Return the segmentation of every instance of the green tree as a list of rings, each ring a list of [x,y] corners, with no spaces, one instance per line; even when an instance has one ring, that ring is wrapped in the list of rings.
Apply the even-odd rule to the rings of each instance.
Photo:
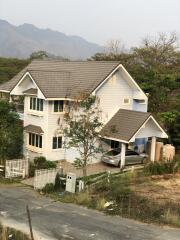
[[[2,58],[1,56],[0,61],[0,84],[7,81],[11,79],[17,74],[25,67],[30,63],[30,61],[29,59],[25,59],[7,58]]]
[[[159,119],[162,123],[168,132],[169,133],[169,137],[168,141],[172,144],[178,148],[180,147],[180,111],[174,110],[170,111],[161,113],[158,114]]]
[[[33,52],[30,56],[30,60],[40,59],[44,59],[48,58],[48,53],[45,51],[36,51],[38,52]]]
[[[102,125],[100,118],[101,113],[99,109],[98,99],[94,96],[86,96],[85,98],[81,96],[75,103],[71,105],[70,112],[65,115],[65,120],[66,126],[64,130],[64,134],[67,140],[64,144],[68,147],[77,147],[80,157],[76,158],[74,163],[75,167],[83,169],[83,176],[85,177],[87,174],[87,166],[91,158],[96,156],[94,155],[99,152],[100,148],[97,143],[99,135],[99,130]]]
[[[15,110],[14,106],[6,101],[0,101],[0,147],[0,160],[3,161],[7,159],[11,159],[19,157],[22,153],[23,137],[23,131],[22,124],[19,119],[18,115]]]

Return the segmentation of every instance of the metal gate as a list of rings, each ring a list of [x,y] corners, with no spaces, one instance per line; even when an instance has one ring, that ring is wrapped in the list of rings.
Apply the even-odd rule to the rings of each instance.
[[[29,166],[29,162],[28,160],[20,159],[17,159],[13,160],[8,160],[6,161],[5,170],[5,178],[11,178],[20,177],[25,178],[25,176],[28,176]]]

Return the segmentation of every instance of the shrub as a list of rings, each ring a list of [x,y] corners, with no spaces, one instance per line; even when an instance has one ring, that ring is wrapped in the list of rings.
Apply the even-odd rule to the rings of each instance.
[[[56,163],[51,161],[46,160],[43,166],[45,169],[56,168]]]
[[[58,173],[57,174],[55,180],[55,186],[54,187],[56,191],[64,191],[65,189],[65,185],[66,181],[60,179],[61,176],[64,177],[66,176],[63,176]]]
[[[44,157],[35,157],[34,160],[34,162],[30,162],[29,167],[29,175],[30,177],[34,177],[35,173],[35,170],[42,169],[47,169],[56,168],[56,163],[51,161],[46,160],[46,158]]]
[[[47,184],[46,184],[44,188],[41,190],[45,193],[50,193],[54,192],[54,184],[53,183],[49,183]]]
[[[172,160],[174,161],[168,161],[166,162],[162,161],[156,162],[152,162],[147,164],[144,169],[145,173],[149,174],[150,175],[154,175],[169,174],[174,173],[180,170],[180,161],[177,159]]]
[[[34,163],[36,167],[36,169],[43,169],[45,164],[46,164],[46,158],[44,157],[35,157],[34,159]]]
[[[32,162],[30,162],[29,167],[29,177],[34,177],[36,168],[35,164]]]

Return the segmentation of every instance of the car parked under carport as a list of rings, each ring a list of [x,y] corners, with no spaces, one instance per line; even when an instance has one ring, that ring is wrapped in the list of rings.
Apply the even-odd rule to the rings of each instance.
[[[114,148],[116,149],[112,149],[104,154],[103,155],[101,158],[101,161],[108,164],[116,166],[120,166],[121,164],[121,148]],[[136,152],[130,149],[127,149],[125,153],[125,161],[126,165],[138,164],[143,164],[147,158],[148,157],[147,154],[141,153]]]

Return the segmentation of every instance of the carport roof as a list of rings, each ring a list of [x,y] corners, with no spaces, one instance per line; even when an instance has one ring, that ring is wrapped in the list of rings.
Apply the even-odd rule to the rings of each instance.
[[[127,142],[129,142],[131,139],[135,134],[142,126],[151,115],[151,113],[136,111],[130,110],[120,109],[109,121],[102,129],[100,132],[100,134],[103,138],[104,137],[111,139],[115,139]]]

